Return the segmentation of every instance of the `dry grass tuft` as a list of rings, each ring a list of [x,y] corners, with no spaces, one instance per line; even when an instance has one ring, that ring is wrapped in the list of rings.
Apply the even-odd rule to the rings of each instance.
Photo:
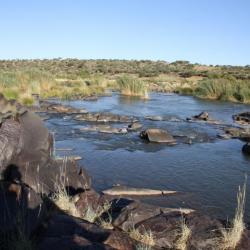
[[[179,239],[177,240],[176,245],[176,249],[181,250],[186,250],[187,248],[187,243],[191,235],[191,229],[186,225],[184,217],[182,215],[181,224],[181,234]]]
[[[65,188],[59,188],[55,194],[53,194],[52,198],[51,198],[54,203],[63,211],[66,213],[71,215],[75,217],[80,217],[80,215],[76,207],[74,202],[70,197],[67,192]]]
[[[233,220],[232,227],[233,228],[227,229],[222,229],[223,241],[222,245],[222,249],[235,249],[237,245],[241,239],[243,232],[245,228],[244,219],[245,202],[246,196],[246,187],[247,177],[242,188],[239,185],[239,190],[237,196],[237,207],[235,211],[235,216]]]
[[[143,232],[141,232],[137,229],[135,227],[131,227],[133,228],[129,231],[129,236],[134,239],[142,243],[137,247],[143,247],[139,249],[149,249],[144,247],[154,246],[155,244],[154,238],[153,234],[151,230],[146,230],[145,228]]]

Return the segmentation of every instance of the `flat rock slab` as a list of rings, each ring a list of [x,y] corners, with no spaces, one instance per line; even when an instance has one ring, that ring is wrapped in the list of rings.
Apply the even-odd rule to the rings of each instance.
[[[168,133],[167,131],[161,129],[151,128],[153,129],[148,129],[141,132],[140,135],[141,138],[150,141],[148,142],[166,143],[172,145],[176,144],[176,141],[173,136]]]
[[[88,113],[86,114],[82,114],[75,116],[75,118],[73,119],[80,121],[98,122],[104,122],[102,123],[111,122],[130,123],[136,122],[138,120],[132,117],[118,115],[110,113]]]
[[[122,128],[113,127],[109,125],[99,125],[95,126],[88,126],[80,128],[81,131],[97,132],[101,133],[112,134],[126,134],[128,132],[127,128],[121,127]]]
[[[143,188],[137,188],[122,186],[115,186],[110,189],[109,189],[102,191],[104,194],[116,196],[122,195],[141,196],[146,196],[161,195],[176,194],[177,192],[178,191],[164,190],[158,190]]]

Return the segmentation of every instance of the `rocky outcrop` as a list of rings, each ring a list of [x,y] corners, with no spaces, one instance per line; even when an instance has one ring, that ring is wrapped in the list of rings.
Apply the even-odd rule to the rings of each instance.
[[[153,129],[147,129],[141,132],[140,135],[141,138],[146,140],[150,142],[162,143],[166,143],[167,144],[172,145],[176,144],[176,140],[174,139],[172,135],[171,135],[166,131],[165,130],[152,128]]]

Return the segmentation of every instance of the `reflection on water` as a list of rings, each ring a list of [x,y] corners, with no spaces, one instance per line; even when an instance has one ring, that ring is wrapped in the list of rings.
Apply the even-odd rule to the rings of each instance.
[[[220,217],[224,219],[233,215],[236,204],[236,195],[239,185],[243,183],[245,173],[250,174],[250,158],[243,155],[241,149],[243,142],[236,140],[217,140],[217,134],[221,132],[220,126],[186,122],[185,118],[207,110],[214,118],[226,123],[232,124],[232,114],[249,110],[250,106],[223,102],[215,102],[205,101],[185,96],[157,94],[152,94],[150,100],[141,100],[137,98],[120,97],[116,94],[112,97],[104,97],[95,102],[77,101],[69,102],[76,107],[83,107],[92,112],[102,111],[125,115],[132,115],[138,117],[144,128],[155,127],[166,129],[177,138],[178,145],[169,147],[156,144],[146,143],[139,138],[137,132],[121,135],[102,134],[94,132],[83,132],[78,129],[89,124],[85,122],[78,122],[71,119],[63,120],[59,117],[54,117],[47,121],[48,128],[56,132],[57,147],[74,148],[74,152],[59,152],[79,155],[83,157],[82,163],[93,178],[94,187],[100,191],[118,183],[138,187],[142,187],[177,190],[182,192],[179,196],[144,198],[148,202],[164,206],[190,207],[201,210],[206,213]],[[173,117],[180,119],[178,123],[168,119],[161,121],[150,121],[143,118],[148,115],[159,115],[166,118]],[[250,222],[250,197],[246,204],[246,218]],[[187,138],[192,138],[193,145],[186,144]],[[250,185],[248,184],[246,193],[250,193]],[[126,124],[119,124],[119,126],[126,126]]]

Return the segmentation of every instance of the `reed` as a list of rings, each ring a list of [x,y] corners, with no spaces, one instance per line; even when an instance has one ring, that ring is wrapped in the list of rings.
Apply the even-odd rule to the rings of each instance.
[[[148,88],[146,84],[143,81],[136,78],[126,76],[122,76],[117,79],[117,83],[119,87],[120,91],[122,95],[131,96],[136,96],[144,98],[148,98]]]

